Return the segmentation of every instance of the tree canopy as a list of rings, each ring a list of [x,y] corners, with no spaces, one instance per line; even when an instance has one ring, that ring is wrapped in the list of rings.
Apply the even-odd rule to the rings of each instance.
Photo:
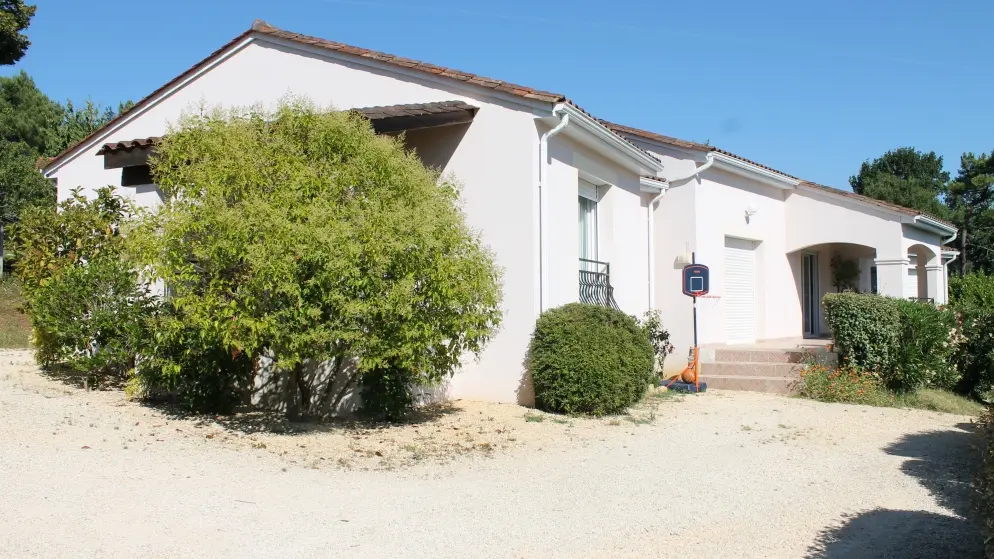
[[[184,320],[236,352],[270,356],[286,387],[286,409],[290,416],[320,404],[317,390],[303,382],[303,362],[355,358],[359,376],[385,371],[404,372],[403,383],[434,383],[455,371],[464,352],[479,353],[501,319],[499,271],[476,233],[467,228],[459,204],[459,186],[425,167],[414,154],[405,152],[399,139],[375,135],[368,121],[350,112],[321,112],[305,101],[291,101],[269,114],[259,109],[214,111],[185,117],[166,136],[150,166],[168,201],[162,210],[150,218],[135,239],[150,268],[171,287],[171,301],[181,312]]]
[[[994,152],[978,154],[967,153],[962,156],[960,167],[956,178],[949,186],[949,194],[946,200],[952,214],[952,218],[960,229],[958,241],[961,253],[958,263],[961,272],[966,273],[976,270],[994,272]]]
[[[850,185],[855,193],[864,195],[941,217],[948,215],[941,198],[945,192],[949,177],[949,173],[943,170],[943,159],[934,152],[923,153],[912,147],[902,147],[888,152],[872,161],[864,161],[858,174],[850,178]]]
[[[36,11],[36,6],[27,4],[22,0],[0,0],[0,65],[12,65],[23,57],[31,43],[23,32],[29,26],[30,22]]]

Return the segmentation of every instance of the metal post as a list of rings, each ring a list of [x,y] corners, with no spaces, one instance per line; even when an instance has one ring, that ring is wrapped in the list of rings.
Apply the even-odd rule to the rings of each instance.
[[[695,295],[692,297],[693,301],[693,321],[694,343],[694,348],[697,348],[698,346],[697,305],[697,296]],[[696,253],[692,251],[692,264],[696,264]]]

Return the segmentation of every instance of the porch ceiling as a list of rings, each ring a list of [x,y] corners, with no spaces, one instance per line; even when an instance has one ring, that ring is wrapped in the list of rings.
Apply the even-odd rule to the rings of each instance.
[[[360,114],[370,120],[376,133],[387,134],[410,130],[462,124],[472,122],[479,108],[460,101],[445,101],[441,102],[355,108],[350,111]],[[96,154],[104,157],[104,169],[110,169],[147,165],[149,157],[163,139],[157,136],[104,144]]]

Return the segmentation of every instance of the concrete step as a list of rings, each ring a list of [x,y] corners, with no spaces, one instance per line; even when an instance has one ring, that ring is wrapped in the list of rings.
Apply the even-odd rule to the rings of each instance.
[[[734,363],[738,362],[757,363],[803,364],[810,363],[833,364],[837,363],[837,354],[822,350],[818,351],[769,349],[730,349],[723,348],[714,350],[713,363]]]
[[[796,394],[796,385],[799,379],[784,377],[750,376],[731,376],[703,374],[700,380],[706,383],[709,389],[748,391],[787,395]]]
[[[701,374],[705,376],[714,375],[724,377],[737,377],[741,376],[752,377],[797,378],[806,365],[801,363],[753,362],[718,362],[716,363],[701,363]]]

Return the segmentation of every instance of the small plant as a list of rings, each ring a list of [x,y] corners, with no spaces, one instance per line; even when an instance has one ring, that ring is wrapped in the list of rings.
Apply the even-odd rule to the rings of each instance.
[[[670,335],[668,331],[663,328],[661,313],[659,310],[654,309],[646,312],[640,322],[641,327],[648,333],[650,341],[654,347],[656,361],[655,366],[657,371],[662,371],[665,358],[675,350],[674,346],[670,341]]]
[[[532,412],[528,412],[523,415],[526,422],[535,422],[540,423],[546,420],[546,415],[537,414]]]
[[[895,396],[887,391],[878,377],[872,373],[864,372],[850,366],[844,366],[838,369],[833,369],[824,365],[814,364],[809,366],[801,373],[800,394],[805,397],[824,402],[838,402],[871,405],[893,405]]]
[[[857,261],[843,258],[841,255],[837,254],[832,256],[830,263],[832,274],[832,282],[838,293],[846,291],[858,291],[858,281],[861,272]]]

